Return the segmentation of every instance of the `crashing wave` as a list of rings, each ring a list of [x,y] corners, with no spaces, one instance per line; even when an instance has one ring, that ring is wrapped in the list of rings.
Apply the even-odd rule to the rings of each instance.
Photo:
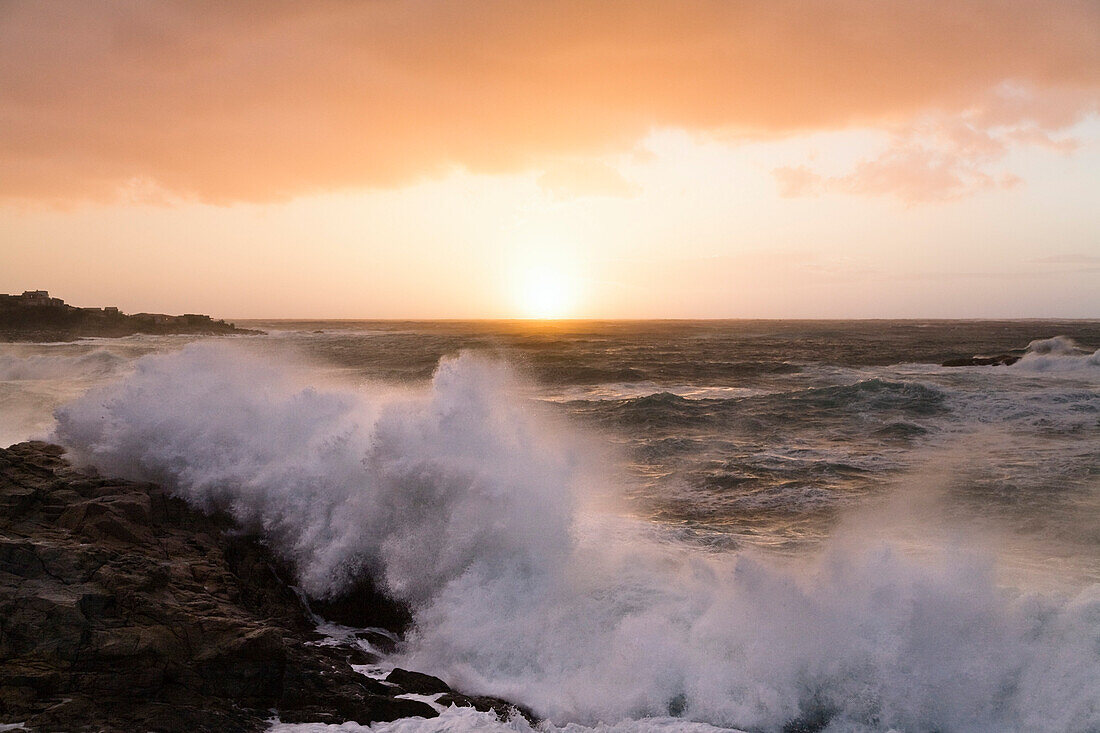
[[[506,366],[469,355],[443,360],[425,391],[305,387],[295,371],[241,356],[226,345],[199,345],[171,355],[144,358],[131,376],[57,411],[57,437],[79,458],[114,474],[161,481],[197,505],[225,510],[266,535],[273,547],[297,568],[301,584],[314,596],[335,594],[368,572],[414,609],[415,626],[401,654],[405,664],[439,672],[463,687],[525,702],[557,722],[605,723],[667,716],[720,726],[776,730],[796,720],[831,720],[836,730],[1081,731],[1100,728],[1100,648],[1100,588],[1087,589],[1075,598],[1015,597],[999,589],[988,561],[952,549],[917,563],[884,544],[843,536],[820,559],[781,565],[747,555],[705,555],[654,538],[640,523],[590,509],[588,498],[600,488],[586,437],[561,429],[535,400],[525,399]],[[857,391],[881,397],[896,390],[887,383],[859,385]]]
[[[1052,338],[1031,341],[1023,357],[1012,366],[1015,370],[1035,372],[1094,372],[1100,369],[1100,349],[1091,352],[1078,346],[1073,340],[1064,336],[1056,336]]]
[[[104,349],[96,349],[84,353],[72,354],[31,354],[24,356],[7,353],[0,353],[0,381],[72,379],[109,376],[123,369],[130,362],[129,358]]]

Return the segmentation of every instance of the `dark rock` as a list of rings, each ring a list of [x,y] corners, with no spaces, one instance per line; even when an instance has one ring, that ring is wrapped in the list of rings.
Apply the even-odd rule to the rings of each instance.
[[[401,632],[406,630],[412,619],[411,613],[407,606],[391,599],[381,592],[370,577],[363,577],[350,590],[339,596],[331,599],[310,599],[310,609],[320,617],[341,625],[355,627],[376,627]]]
[[[364,641],[374,649],[386,654],[392,653],[396,650],[398,637],[394,634],[386,632],[386,630],[374,628],[376,629],[364,629],[354,633],[354,638]]]
[[[472,696],[459,693],[447,693],[437,698],[436,702],[443,706],[454,705],[461,707],[472,707],[483,712],[493,712],[502,719],[507,719],[515,714],[519,714],[532,724],[536,724],[540,721],[530,709],[501,699],[487,696]]]
[[[386,681],[397,685],[407,691],[413,693],[427,695],[450,692],[449,686],[439,678],[423,673],[396,668],[386,677]]]
[[[384,721],[409,716],[435,717],[435,708],[399,695],[445,693],[447,702],[505,714],[513,707],[501,700],[460,695],[431,675],[397,670],[386,683],[357,674],[350,665],[377,661],[352,635],[346,645],[319,644],[313,617],[288,582],[292,575],[261,542],[240,532],[226,515],[204,515],[154,485],[122,481],[74,471],[62,458],[62,449],[42,443],[25,443],[0,450],[0,723],[23,723],[39,731],[247,731],[264,729],[274,710],[286,722]],[[321,603],[315,609],[350,624],[388,627],[391,632],[363,631],[377,649],[408,623],[408,611],[365,582],[343,599]]]
[[[280,711],[280,721],[288,723],[323,722],[334,723],[353,721],[363,724],[381,721],[390,721],[406,717],[419,717],[428,718],[437,717],[438,713],[432,706],[420,701],[377,695],[367,695],[360,698],[341,698],[330,708],[311,707],[307,706],[293,709]]]
[[[454,691],[440,678],[424,673],[395,668],[386,678],[386,682],[399,687],[409,693],[425,695],[440,695],[435,702],[444,706],[453,705],[464,707],[471,707],[484,712],[495,712],[501,719],[506,719],[517,713],[532,723],[539,722],[533,712],[528,709],[498,698],[486,696],[467,695]]]
[[[782,729],[782,733],[818,733],[828,727],[835,713],[832,709],[823,708],[813,710],[797,718],[787,722]]]

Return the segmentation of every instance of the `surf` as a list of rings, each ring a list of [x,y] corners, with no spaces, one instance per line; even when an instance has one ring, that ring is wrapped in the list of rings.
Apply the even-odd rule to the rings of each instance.
[[[821,552],[785,561],[748,551],[705,554],[671,539],[649,523],[616,512],[607,500],[625,479],[601,465],[596,433],[574,426],[535,401],[508,364],[468,353],[442,360],[425,387],[310,385],[307,369],[272,363],[226,344],[190,346],[176,353],[143,357],[129,375],[58,410],[55,437],[80,461],[124,477],[159,481],[197,506],[226,511],[262,536],[296,571],[300,586],[313,597],[336,597],[366,573],[413,610],[415,624],[394,658],[401,665],[431,671],[464,688],[517,700],[558,724],[611,725],[620,721],[664,718],[756,730],[777,730],[797,720],[825,720],[831,730],[933,729],[979,731],[1085,731],[1100,725],[1100,648],[1100,589],[1092,585],[1070,595],[1020,593],[999,586],[990,553],[947,545],[916,559],[886,539],[841,531]]]

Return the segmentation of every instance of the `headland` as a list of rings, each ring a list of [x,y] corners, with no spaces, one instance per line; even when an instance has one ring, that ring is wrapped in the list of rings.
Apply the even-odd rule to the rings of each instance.
[[[0,341],[67,341],[85,337],[120,337],[138,334],[157,334],[256,335],[261,331],[238,328],[233,324],[201,314],[170,315],[157,313],[125,314],[116,307],[78,307],[70,305],[42,290],[28,290],[19,295],[0,294]]]

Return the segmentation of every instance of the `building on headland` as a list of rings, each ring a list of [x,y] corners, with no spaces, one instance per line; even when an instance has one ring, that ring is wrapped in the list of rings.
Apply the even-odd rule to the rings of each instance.
[[[87,336],[117,336],[141,333],[154,334],[231,334],[256,333],[245,329],[237,329],[233,324],[201,314],[172,315],[155,313],[124,314],[116,306],[102,307],[74,307],[42,290],[29,290],[17,295],[0,294],[0,342],[14,340],[67,340]]]
[[[180,321],[180,317],[165,314],[151,313],[144,313],[139,313],[133,314],[133,318],[159,325],[171,324]]]
[[[63,299],[50,296],[47,290],[28,290],[19,295],[0,294],[0,306],[55,307],[53,308],[67,307],[71,308],[74,306],[67,306]],[[76,309],[83,312],[116,315],[120,313],[119,308],[112,306],[107,307],[81,307]]]
[[[187,314],[179,316],[155,313],[139,313],[132,316],[125,316],[117,306],[97,307],[78,307],[67,305],[62,298],[51,297],[47,290],[27,290],[18,295],[0,294],[0,308],[8,309],[25,307],[38,308],[56,308],[79,313],[91,318],[100,317],[128,317],[157,326],[180,325],[204,325],[211,322],[210,316],[197,314]]]
[[[48,291],[42,290],[34,290],[32,291],[24,291],[20,296],[6,296],[7,298],[15,300],[18,305],[32,307],[60,307],[65,305],[64,301],[59,298],[50,298]]]

